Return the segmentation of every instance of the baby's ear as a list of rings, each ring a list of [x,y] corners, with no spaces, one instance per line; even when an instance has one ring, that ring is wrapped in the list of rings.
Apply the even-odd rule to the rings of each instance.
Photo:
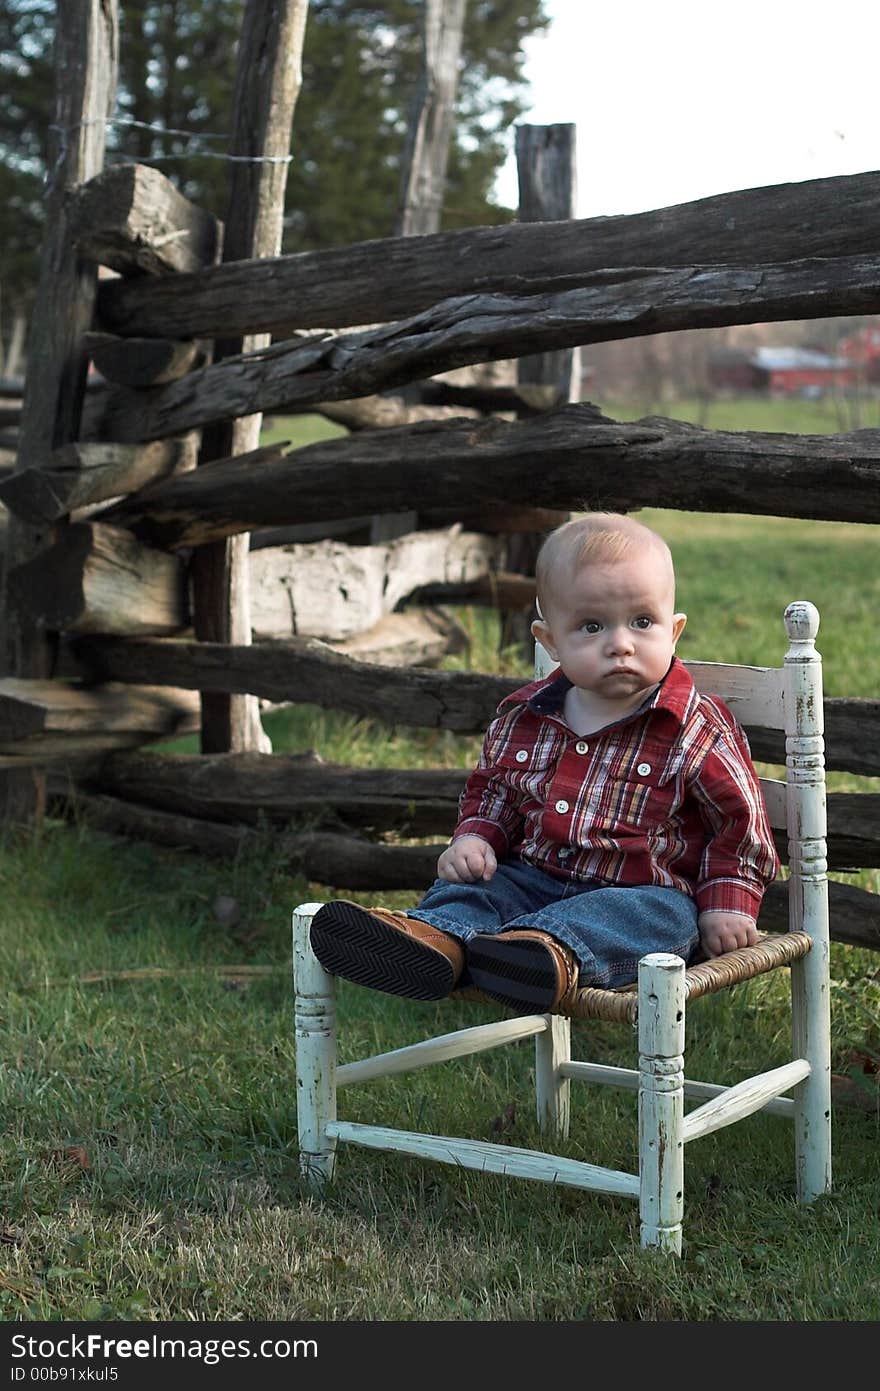
[[[677,643],[686,624],[687,619],[687,615],[683,613],[677,613],[673,615],[672,624],[672,631],[673,647]]]
[[[530,630],[533,637],[538,642],[547,650],[554,661],[558,661],[558,655],[555,649],[553,642],[552,632],[544,619],[538,618],[532,622]]]

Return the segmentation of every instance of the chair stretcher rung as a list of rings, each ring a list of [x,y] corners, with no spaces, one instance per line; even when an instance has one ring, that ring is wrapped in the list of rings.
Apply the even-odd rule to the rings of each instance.
[[[638,1091],[640,1074],[637,1069],[620,1068],[574,1060],[560,1063],[559,1074],[562,1078],[584,1081],[598,1085],[607,1085],[630,1091]],[[685,1079],[683,1089],[686,1100],[709,1100],[723,1095],[731,1090],[730,1086],[689,1079]],[[767,1113],[791,1117],[795,1103],[789,1098],[773,1098],[762,1107]]]
[[[548,1027],[547,1016],[533,1015],[500,1020],[486,1025],[479,1025],[456,1031],[415,1044],[340,1066],[335,1073],[337,1086],[361,1083],[378,1077],[398,1074],[455,1058],[467,1056],[544,1032]]]
[[[685,1117],[683,1125],[683,1139],[685,1143],[731,1124],[766,1106],[769,1101],[807,1077],[811,1070],[809,1062],[803,1059],[796,1059],[780,1067],[759,1075],[751,1077],[725,1091]]]
[[[422,1134],[339,1121],[328,1123],[326,1133],[328,1137],[376,1149],[407,1153],[414,1156],[486,1172],[559,1184],[613,1195],[637,1198],[639,1194],[639,1176],[536,1151],[459,1138]]]

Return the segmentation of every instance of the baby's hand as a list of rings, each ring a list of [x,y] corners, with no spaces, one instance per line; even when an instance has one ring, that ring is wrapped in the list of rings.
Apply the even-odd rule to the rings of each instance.
[[[497,863],[495,852],[490,844],[479,836],[471,835],[464,835],[454,840],[439,857],[437,871],[439,877],[453,883],[470,883],[482,880],[490,880],[496,871]]]
[[[703,948],[707,956],[714,956],[743,947],[757,944],[759,937],[754,923],[744,916],[713,910],[700,913],[698,920],[699,931]]]

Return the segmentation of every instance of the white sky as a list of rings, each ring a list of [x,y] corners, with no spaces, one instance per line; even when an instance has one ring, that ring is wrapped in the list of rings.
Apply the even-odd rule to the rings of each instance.
[[[534,105],[520,120],[534,124],[577,123],[579,217],[641,211],[742,188],[880,169],[880,6],[876,0],[548,0],[552,21],[545,35],[528,43],[527,71]],[[517,206],[516,165],[512,153],[495,189],[502,202]]]

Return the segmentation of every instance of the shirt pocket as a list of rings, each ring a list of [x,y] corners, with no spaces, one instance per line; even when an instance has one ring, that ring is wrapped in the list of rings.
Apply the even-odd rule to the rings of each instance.
[[[542,802],[553,774],[556,759],[545,751],[538,752],[527,744],[511,743],[496,755],[492,764],[494,775],[524,803]]]
[[[641,750],[638,756],[629,761],[624,768],[607,773],[596,802],[597,818],[609,831],[619,828],[642,832],[666,823],[673,817],[682,803],[683,783],[674,766],[670,767],[668,749],[653,749],[649,747]]]

